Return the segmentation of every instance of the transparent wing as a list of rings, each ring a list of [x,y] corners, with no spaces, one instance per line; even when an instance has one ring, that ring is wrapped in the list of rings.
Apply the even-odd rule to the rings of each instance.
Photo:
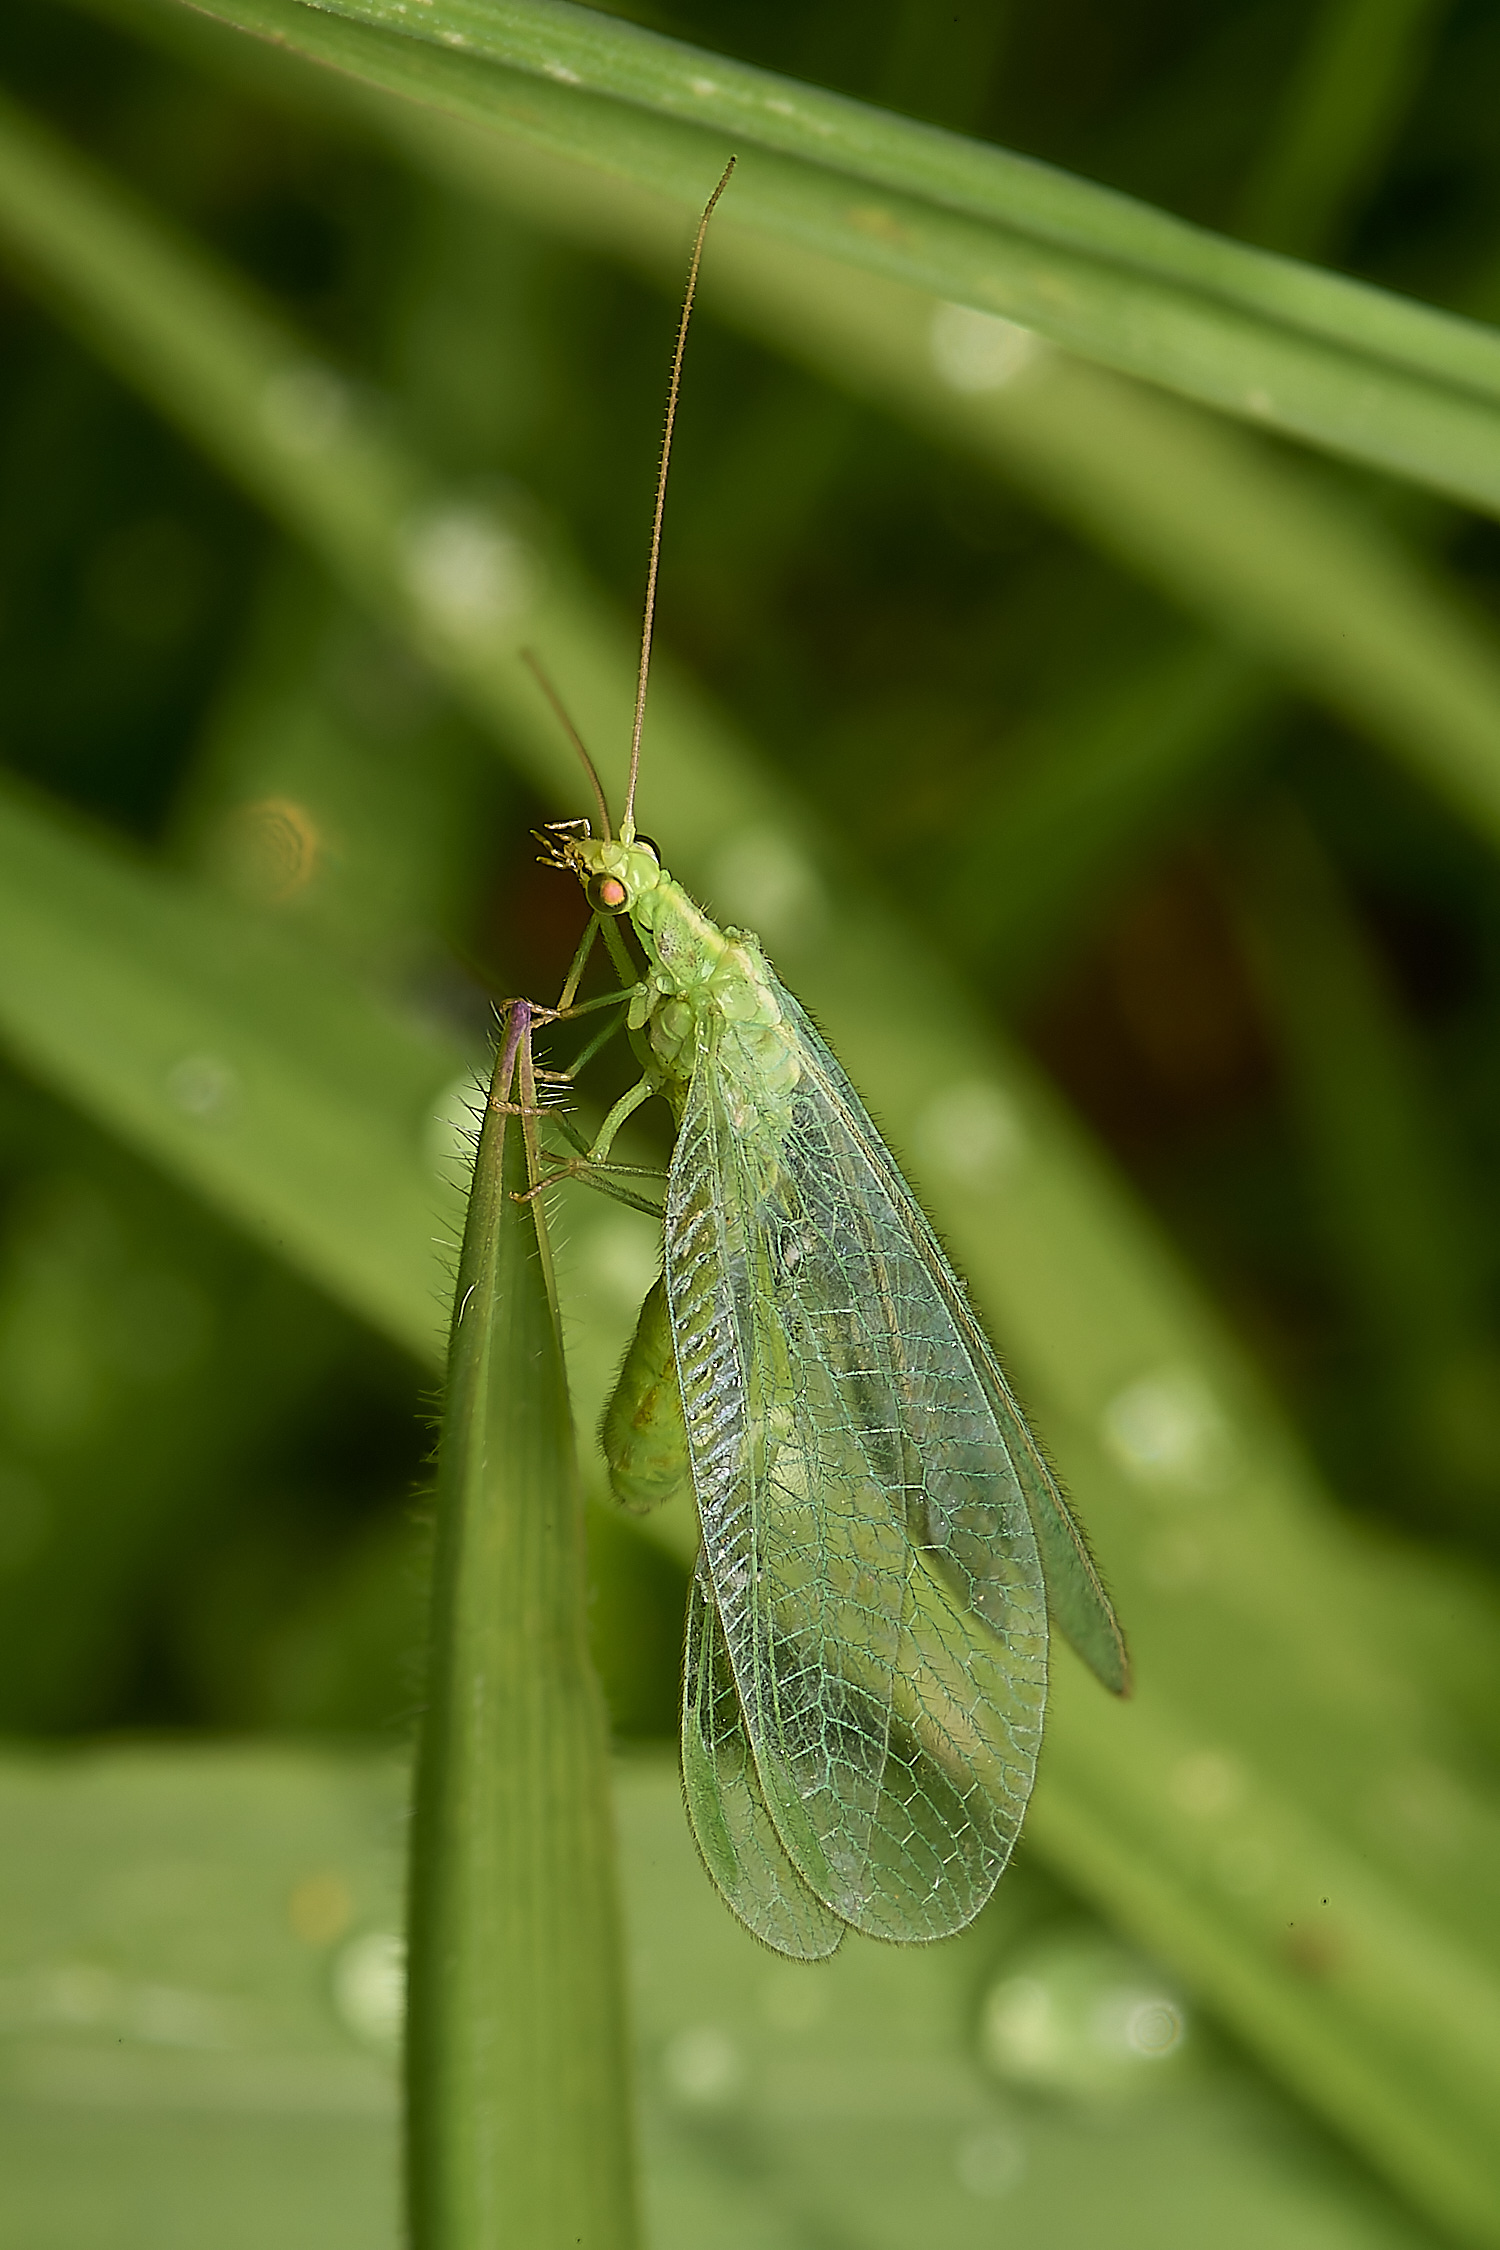
[[[740,1704],[706,1568],[701,1558],[691,1586],[686,1635],[683,1724],[683,1786],[690,1822],[705,1865],[725,1900],[755,1936],[780,1953],[803,1961],[827,1958],[841,1943],[846,1925],[823,1905],[797,1873],[769,1816],[744,1728]]]
[[[747,1736],[771,1818],[806,1884],[844,1921],[887,1939],[931,1939],[963,1926],[987,1899],[1017,1835],[1034,1774],[1045,1691],[1045,1613],[1041,1570],[1027,1509],[986,1384],[873,1148],[885,1155],[864,1112],[809,1039],[788,1116],[749,1102],[705,1034],[673,1156],[666,1225],[668,1287],[704,1553]]]
[[[1083,1532],[1029,1428],[1000,1365],[930,1225],[837,1060],[794,997],[777,984],[778,999],[816,1059],[829,1100],[839,1107],[898,1211],[904,1216],[907,1233],[958,1328],[989,1400],[1029,1512],[1040,1555],[1049,1607],[1058,1625],[1104,1686],[1120,1696],[1130,1692],[1130,1665],[1125,1639]],[[990,1614],[982,1586],[977,1597],[983,1613]],[[995,1590],[1003,1609],[1004,1585]]]

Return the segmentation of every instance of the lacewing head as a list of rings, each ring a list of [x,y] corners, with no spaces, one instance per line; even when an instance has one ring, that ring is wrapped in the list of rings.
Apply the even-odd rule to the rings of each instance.
[[[547,863],[570,869],[580,880],[591,908],[597,914],[615,917],[634,913],[640,900],[663,879],[657,849],[643,837],[628,842],[606,836],[595,838],[584,823],[549,830]]]

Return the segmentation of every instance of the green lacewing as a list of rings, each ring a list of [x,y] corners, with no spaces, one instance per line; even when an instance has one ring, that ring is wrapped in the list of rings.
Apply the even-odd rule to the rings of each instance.
[[[623,1018],[644,1068],[598,1132],[562,1169],[638,1201],[609,1155],[620,1124],[648,1096],[664,1096],[676,1127],[664,1199],[662,1276],[648,1296],[601,1433],[617,1498],[647,1508],[690,1480],[702,1535],[686,1620],[681,1750],[686,1808],[706,1868],[733,1912],[768,1946],[799,1960],[830,1955],[850,1927],[899,1943],[935,1939],[965,1927],[989,1897],[1017,1839],[1035,1773],[1046,1696],[1048,1612],[1111,1691],[1128,1691],[1126,1645],[1083,1536],[930,1224],[829,1047],[748,932],[718,928],[674,878],[634,820],[667,474],[686,337],[708,221],[734,167],[731,160],[699,222],[677,335],[653,525],[628,787],[617,835],[594,766],[539,666],[530,661],[592,780],[601,823],[561,822],[547,832],[548,859],[582,881],[592,917],[551,1023],[607,1006],[616,1018],[569,1070],[544,1075],[566,1083]],[[579,1004],[579,978],[600,934],[622,979],[619,992]]]

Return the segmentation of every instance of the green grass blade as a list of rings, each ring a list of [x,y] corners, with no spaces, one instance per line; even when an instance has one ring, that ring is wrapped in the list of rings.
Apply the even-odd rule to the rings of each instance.
[[[1495,842],[1500,835],[1500,658],[1465,599],[1364,512],[1224,426],[1061,353],[1016,351],[1014,337],[981,321],[976,331],[925,297],[786,248],[771,254],[730,221],[718,232],[703,276],[702,296],[760,341],[995,471],[1181,607],[1273,665],[1399,757]],[[618,249],[659,271],[677,228],[649,199],[594,194],[579,170],[508,154],[500,145],[421,129],[404,140],[432,168],[504,198],[576,237]]]
[[[499,818],[504,782],[488,749],[447,705],[416,694],[407,649],[333,588],[299,551],[282,549],[265,572],[240,651],[228,670],[172,813],[171,854],[232,901],[253,908],[377,988],[411,991],[445,964],[442,933],[464,926],[472,912],[484,839]],[[373,684],[361,703],[344,684],[351,675]],[[394,736],[399,754],[384,754]]]
[[[7,787],[0,796],[0,1036],[18,1061],[407,1349],[430,1358],[440,1325],[445,1238],[453,1238],[454,1200],[432,1157],[436,1123],[467,1060],[460,1048],[382,1008],[352,978],[190,885],[169,882]]]
[[[936,337],[930,300],[810,257],[776,252],[725,226],[704,280],[759,337],[997,469],[1186,608],[1244,640],[1411,765],[1492,838],[1500,838],[1500,659],[1462,602],[1375,525],[1220,425],[1063,355],[1045,353],[988,388],[955,381]],[[386,437],[347,384],[257,302],[14,107],[0,105],[0,234],[89,337],[359,595],[395,620],[474,711],[525,749],[534,772],[558,773],[554,724],[515,653],[528,640],[570,663],[570,689],[590,740],[619,736],[619,685],[603,688],[596,655],[609,629],[560,556],[538,557],[531,539],[493,513],[445,500],[423,463]],[[661,209],[593,192],[585,205],[593,232],[658,251]],[[519,174],[484,151],[484,176],[577,215],[580,175],[541,166]]]
[[[970,387],[944,314],[904,290],[813,261],[766,257],[742,240],[718,247],[718,268],[731,274],[728,310],[748,303],[755,331],[820,373],[989,465],[1178,605],[1253,649],[1419,771],[1493,838],[1500,837],[1500,656],[1464,600],[1364,513],[1218,422],[1064,355],[1042,352],[991,382]],[[980,352],[1009,343],[982,330],[969,336]]]
[[[690,47],[560,0],[427,0],[418,18],[398,0],[341,0],[336,9],[290,0],[193,0],[204,11],[391,93],[597,167],[602,196],[609,176],[653,189],[695,209],[731,146],[743,155],[735,196],[741,222],[765,235],[1023,324],[1070,348],[1208,403],[1493,510],[1500,502],[1500,340],[1489,328],[1225,239],[1043,165]]]
[[[541,1200],[519,1200],[529,1181],[520,1120],[499,1105],[530,1093],[503,1049],[483,1121],[458,1278],[439,1456],[431,1656],[418,1760],[412,1853],[407,2067],[409,2199],[414,2250],[486,2250],[515,2241],[533,2250],[631,2250],[636,2241],[623,1994],[604,1712],[586,1648],[583,1511],[551,1261]]]

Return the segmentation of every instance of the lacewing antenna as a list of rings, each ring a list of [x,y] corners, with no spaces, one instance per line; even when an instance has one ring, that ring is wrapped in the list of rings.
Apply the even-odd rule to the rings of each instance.
[[[595,765],[577,729],[534,651],[525,648],[520,652],[523,661],[536,679],[542,691],[580,758],[593,789],[601,818],[603,839],[611,840],[613,832],[604,789]]]
[[[650,663],[665,495],[686,338],[694,300],[703,247],[709,221],[735,167],[736,158],[731,156],[703,211],[696,234],[674,352],[655,501],[627,791],[621,829],[622,841],[634,840],[634,806]]]

